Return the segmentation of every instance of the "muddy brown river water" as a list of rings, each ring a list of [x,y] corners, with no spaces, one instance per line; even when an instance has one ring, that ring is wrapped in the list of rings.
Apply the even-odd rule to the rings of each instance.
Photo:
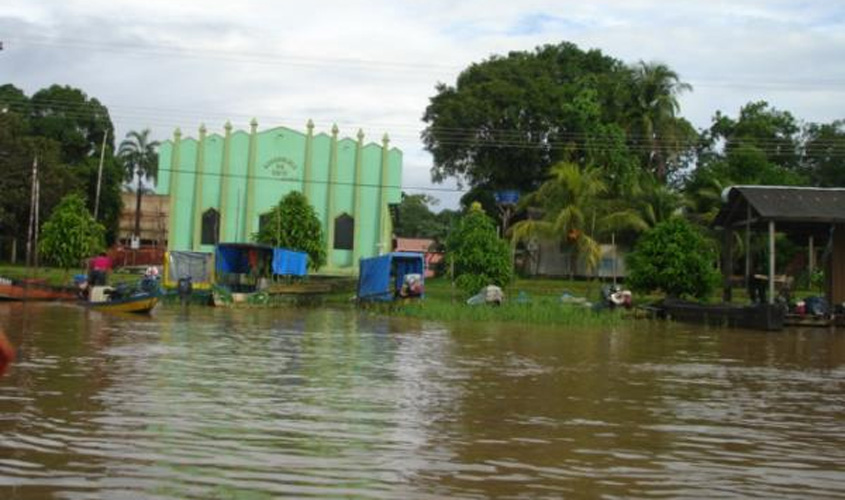
[[[614,328],[585,330],[503,324],[454,325],[374,316],[347,310],[228,310],[167,306],[148,317],[115,316],[62,305],[0,303],[0,324],[18,350],[18,361],[0,382],[0,499],[259,499],[285,497],[349,498],[717,498],[845,498],[845,331],[801,330],[771,333],[638,321]]]

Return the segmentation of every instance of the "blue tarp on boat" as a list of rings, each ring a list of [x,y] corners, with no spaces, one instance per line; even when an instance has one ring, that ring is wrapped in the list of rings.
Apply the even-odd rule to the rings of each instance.
[[[273,248],[273,255],[272,268],[273,274],[287,276],[305,276],[307,273],[307,267],[308,257],[305,252],[297,251],[281,248]]]
[[[421,281],[424,275],[425,267],[424,255],[420,253],[406,252],[395,252],[376,257],[360,259],[357,298],[362,301],[392,301],[396,297],[403,285],[406,275],[411,274],[418,274]]]
[[[258,268],[260,263],[263,261],[272,259],[273,248],[266,245],[231,243],[223,243],[216,246],[215,264],[218,273],[242,274],[249,274],[252,268]]]

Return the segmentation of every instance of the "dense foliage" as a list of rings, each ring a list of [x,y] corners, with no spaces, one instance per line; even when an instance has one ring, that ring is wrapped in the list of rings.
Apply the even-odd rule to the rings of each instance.
[[[77,194],[71,194],[64,197],[56,207],[49,218],[44,224],[41,232],[40,251],[48,262],[64,269],[79,267],[84,259],[102,251],[105,247],[104,235],[105,231],[102,225],[96,222],[86,207],[84,198]]]
[[[401,202],[398,208],[394,232],[396,236],[412,238],[429,238],[441,242],[445,241],[451,227],[458,214],[451,210],[443,210],[435,214],[429,207],[437,205],[438,200],[426,194],[409,194],[403,193]]]
[[[422,119],[429,124],[422,134],[426,147],[434,156],[433,178],[436,182],[452,176],[467,181],[471,187],[490,189],[518,189],[524,192],[532,192],[547,178],[549,166],[566,160],[581,165],[602,165],[616,178],[611,187],[623,184],[625,178],[641,167],[663,180],[679,166],[679,153],[695,144],[695,132],[688,122],[676,116],[679,107],[675,96],[689,89],[666,65],[641,63],[630,67],[598,50],[583,51],[571,43],[538,47],[534,52],[511,52],[506,57],[496,56],[467,68],[459,76],[454,86],[439,84]]]
[[[300,192],[292,191],[284,197],[267,215],[266,221],[254,238],[257,242],[279,247],[306,252],[308,256],[308,268],[316,271],[326,263],[326,253],[322,226],[314,209],[309,203],[306,197]]]
[[[700,299],[706,299],[718,283],[719,276],[714,267],[716,256],[713,248],[697,228],[683,218],[677,217],[663,222],[643,234],[637,242],[635,249],[626,259],[628,270],[628,283],[633,289],[646,292],[659,290],[671,297],[685,297],[690,296]]]
[[[446,255],[447,265],[457,285],[468,294],[475,293],[484,286],[492,284],[502,287],[510,281],[512,274],[511,252],[507,243],[498,236],[494,222],[475,204],[460,220],[456,228],[449,236],[446,243]]]
[[[0,190],[4,195],[0,202],[0,237],[17,238],[26,233],[29,214],[29,199],[31,187],[31,170],[34,159],[38,158],[42,214],[49,215],[60,200],[69,193],[79,193],[86,201],[86,209],[94,211],[100,154],[104,136],[106,140],[98,219],[106,228],[106,239],[111,242],[116,238],[120,212],[122,208],[121,191],[123,180],[121,166],[114,157],[113,126],[107,109],[97,99],[88,97],[83,91],[67,86],[54,85],[38,91],[30,98],[21,90],[10,84],[0,86],[0,162],[0,168],[4,173],[0,182]]]

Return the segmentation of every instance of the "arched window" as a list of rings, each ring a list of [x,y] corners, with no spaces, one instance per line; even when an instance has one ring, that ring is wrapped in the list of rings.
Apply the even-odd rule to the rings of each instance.
[[[354,218],[346,213],[344,213],[335,218],[334,225],[334,241],[333,248],[341,250],[352,250],[354,243]]]
[[[204,212],[202,216],[201,239],[201,244],[206,245],[213,245],[219,242],[220,213],[215,209],[211,208]]]
[[[269,225],[272,219],[272,212],[267,212],[259,215],[259,219],[258,232],[263,234],[264,229]]]

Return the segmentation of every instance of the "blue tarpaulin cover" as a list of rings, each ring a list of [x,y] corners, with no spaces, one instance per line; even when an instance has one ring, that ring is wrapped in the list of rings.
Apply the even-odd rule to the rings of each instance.
[[[308,257],[305,252],[297,251],[281,248],[273,248],[273,254],[272,269],[274,274],[278,275],[293,276],[305,276],[307,273],[307,267]]]
[[[358,299],[368,301],[389,301],[393,300],[397,291],[402,285],[405,275],[410,274],[419,274],[422,278],[425,266],[423,254],[410,252],[394,252],[379,256],[360,260],[358,288]],[[391,273],[393,278],[391,283]]]
[[[221,273],[242,274],[249,274],[251,269],[250,262],[250,255],[252,254],[253,266],[262,260],[262,256],[266,255],[268,259],[272,251],[272,247],[254,244],[218,244],[216,248],[216,254],[215,258],[217,271]]]

